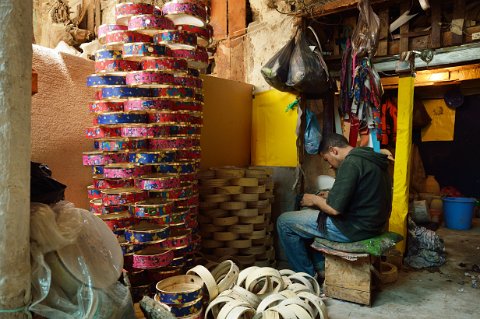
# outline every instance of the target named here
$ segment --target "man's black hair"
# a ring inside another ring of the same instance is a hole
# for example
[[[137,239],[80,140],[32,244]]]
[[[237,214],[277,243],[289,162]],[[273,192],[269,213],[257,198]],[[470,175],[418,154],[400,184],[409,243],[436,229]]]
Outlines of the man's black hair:
[[[347,139],[342,135],[334,133],[331,133],[323,137],[320,147],[320,153],[325,153],[328,151],[330,147],[336,147],[343,148],[348,146],[349,144]]]

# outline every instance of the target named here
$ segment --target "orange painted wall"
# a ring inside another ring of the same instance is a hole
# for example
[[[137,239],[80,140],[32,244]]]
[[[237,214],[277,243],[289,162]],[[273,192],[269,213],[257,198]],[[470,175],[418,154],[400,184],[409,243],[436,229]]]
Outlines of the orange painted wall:
[[[60,54],[50,49],[34,45],[33,67],[38,74],[38,93],[32,98],[32,160],[46,164],[51,168],[54,178],[67,185],[66,199],[74,203],[77,207],[88,208],[86,188],[92,181],[90,167],[82,166],[82,152],[93,150],[93,142],[85,137],[85,128],[91,126],[93,117],[88,112],[88,102],[93,99],[94,90],[86,87],[86,77],[94,72],[94,62],[66,54]],[[205,102],[204,111],[204,125],[201,138],[202,156],[201,168],[227,165],[246,166],[250,164],[250,152],[252,113],[252,86],[244,83],[203,75]]]
[[[88,208],[88,202],[86,188],[92,181],[90,168],[82,165],[82,151],[93,150],[93,142],[85,138],[85,128],[92,125],[92,118],[88,110],[88,102],[93,99],[94,90],[86,87],[86,77],[94,72],[94,63],[85,59],[62,53],[58,53],[53,50],[33,45],[33,67],[38,74],[38,93],[32,97],[32,133],[31,137],[32,149],[32,161],[44,163],[48,165],[52,171],[55,179],[67,185],[66,194],[66,199],[74,203],[77,207]]]
[[[230,165],[243,167],[250,165],[251,143],[252,109],[252,98],[253,86],[245,83],[209,76],[202,76],[203,80],[204,94],[203,124],[201,139],[202,156],[201,167],[203,169],[214,167]]]

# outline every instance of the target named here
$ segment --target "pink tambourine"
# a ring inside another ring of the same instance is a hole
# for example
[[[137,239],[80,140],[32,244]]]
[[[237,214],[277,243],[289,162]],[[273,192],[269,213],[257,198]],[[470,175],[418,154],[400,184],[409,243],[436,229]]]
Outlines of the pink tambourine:
[[[100,44],[104,44],[105,38],[107,34],[108,33],[114,31],[126,30],[128,29],[127,26],[115,24],[103,24],[97,27],[97,36],[100,43]]]
[[[168,266],[172,261],[174,257],[174,253],[172,250],[155,247],[150,247],[143,250],[134,253],[133,258],[133,267],[140,269],[153,269]]]
[[[128,163],[123,163],[119,164],[109,164],[104,167],[104,178],[117,178],[122,179],[134,177],[143,175],[147,174],[151,172],[150,166],[140,166]]]
[[[130,99],[124,102],[124,111],[137,111],[158,110],[171,110],[174,102],[170,100],[162,99],[137,98],[139,99]]]
[[[126,84],[128,85],[144,87],[155,87],[174,84],[175,79],[173,75],[168,73],[159,72],[153,71],[138,71],[136,72],[129,72],[126,76]]]
[[[102,189],[106,189],[125,188],[130,188],[134,186],[134,180],[132,179],[110,179],[98,176],[94,176],[93,179],[93,185],[95,188]]]
[[[82,161],[83,159],[83,165],[89,166],[98,165],[105,165],[115,163],[123,163],[128,162],[128,154],[125,152],[103,152],[96,151],[92,152],[83,152]]]
[[[139,125],[131,124],[129,125],[125,125],[120,128],[121,132],[120,132],[122,137],[134,137],[132,138],[139,137],[147,137],[148,135],[148,129],[147,125],[143,124],[137,124]]]

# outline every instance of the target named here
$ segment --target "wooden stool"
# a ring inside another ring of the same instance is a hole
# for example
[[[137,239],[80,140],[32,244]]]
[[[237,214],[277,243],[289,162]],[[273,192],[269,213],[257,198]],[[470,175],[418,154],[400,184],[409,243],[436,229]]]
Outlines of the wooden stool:
[[[377,278],[389,282],[396,280],[397,268],[393,265],[388,264],[391,269],[385,273],[385,278],[382,278],[382,263],[379,257],[383,255],[397,243],[404,238],[396,233],[387,232],[378,236],[358,242],[346,243],[340,243],[331,241],[321,238],[316,238],[311,247],[325,255],[325,272],[324,291],[327,296],[334,298],[371,306],[372,300],[373,280]],[[373,272],[376,276],[371,276]]]
[[[370,306],[372,302],[372,275],[371,268],[376,258],[369,255],[358,257],[354,260],[348,260],[343,257],[331,254],[325,254],[325,271],[324,292],[329,297],[353,302]]]

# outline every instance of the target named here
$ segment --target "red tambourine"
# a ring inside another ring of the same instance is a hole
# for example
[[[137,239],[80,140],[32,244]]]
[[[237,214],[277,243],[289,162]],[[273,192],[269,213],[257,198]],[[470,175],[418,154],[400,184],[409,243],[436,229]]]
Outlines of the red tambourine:
[[[200,4],[196,2],[176,1],[172,1],[164,4],[162,11],[165,16],[169,18],[173,21],[175,25],[186,24],[203,27],[207,20],[207,11],[205,6]]]
[[[205,69],[208,65],[208,54],[206,49],[198,46],[196,50],[192,50],[178,49],[172,50],[172,56],[178,58],[182,58],[187,60],[189,67],[197,69]]]
[[[123,102],[105,101],[98,100],[100,101],[96,101],[89,103],[89,108],[90,112],[94,113],[113,112],[121,112],[124,110],[123,107]]]
[[[137,61],[132,61],[116,59],[107,60],[99,61],[95,62],[95,73],[108,74],[124,74],[131,71],[136,71],[140,69],[140,65]],[[98,101],[102,97],[96,98]]]
[[[146,193],[142,190],[137,189],[133,188],[123,188],[121,189],[106,189],[102,190],[102,204],[105,206],[126,205],[140,201],[144,200],[146,197]]]
[[[169,18],[152,14],[145,14],[143,15],[132,16],[128,22],[128,29],[134,31],[141,33],[147,34],[152,36],[160,31],[158,30],[175,30],[175,25]]]
[[[149,142],[149,148],[155,150],[168,150],[189,149],[195,147],[200,147],[200,136],[196,135],[191,135],[189,136],[181,136],[158,138],[150,138],[148,144]]]
[[[202,117],[201,113],[196,112],[174,111],[162,111],[160,112],[152,112],[148,114],[148,119],[149,123],[173,123],[171,124],[179,123],[202,124]]]
[[[130,2],[126,3],[120,3],[115,6],[115,11],[116,23],[122,25],[127,25],[130,18],[134,16],[139,15],[154,14],[155,10],[155,6],[151,4],[143,3],[133,3]]]
[[[105,47],[108,48],[121,49],[125,43],[148,42],[152,42],[152,37],[144,34],[133,31],[125,30],[121,30],[117,31],[112,31],[107,33],[105,37]]]

